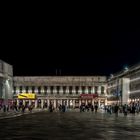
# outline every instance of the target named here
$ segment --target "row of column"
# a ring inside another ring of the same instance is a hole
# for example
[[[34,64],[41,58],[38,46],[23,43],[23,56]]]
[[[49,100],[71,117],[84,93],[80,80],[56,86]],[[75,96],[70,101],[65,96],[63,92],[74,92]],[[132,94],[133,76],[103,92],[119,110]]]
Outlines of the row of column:
[[[13,92],[17,94],[22,92],[23,93],[27,93],[25,92],[32,93],[38,93],[36,94],[41,93],[54,93],[55,95],[55,93],[59,94],[57,93],[61,94],[65,93],[78,94],[90,94],[88,93],[95,94],[93,93],[102,94],[106,94],[106,88],[105,86],[101,86],[91,87],[90,91],[88,87],[85,87],[84,91],[81,86],[76,89],[75,85],[74,87],[73,85],[71,91],[69,86],[67,86],[65,90],[64,90],[63,86],[60,86],[59,91],[56,86],[54,86],[52,92],[51,90],[51,86],[48,86],[46,90],[43,86],[39,88],[41,89],[39,90],[38,91],[38,87],[34,87],[34,90],[32,90],[32,87],[28,87],[28,92],[24,86],[23,85],[22,90],[20,90],[20,87],[15,87]]]
[[[93,105],[98,104],[99,108],[102,105],[107,105],[107,100],[105,99],[101,100],[103,99],[51,99],[43,100],[45,99],[31,100],[21,100],[17,99],[17,105],[21,105],[20,104],[21,101],[24,106],[27,102],[29,106],[30,105],[33,104],[35,108],[44,108],[45,104],[48,107],[51,103],[55,109],[56,108],[61,104],[61,105],[63,104],[67,106],[68,107],[73,107],[71,108],[80,107],[80,105],[84,104],[85,105],[90,105],[88,104]]]

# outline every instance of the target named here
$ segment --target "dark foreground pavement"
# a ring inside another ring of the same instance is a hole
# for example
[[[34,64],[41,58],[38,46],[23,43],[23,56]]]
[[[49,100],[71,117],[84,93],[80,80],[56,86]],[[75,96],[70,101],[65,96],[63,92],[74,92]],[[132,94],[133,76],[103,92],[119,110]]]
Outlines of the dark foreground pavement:
[[[118,116],[120,117],[115,117],[115,115],[111,115],[102,113],[93,114],[89,112],[90,113],[70,112],[63,113],[55,112],[51,113],[47,112],[37,112],[39,113],[27,114],[18,117],[0,120],[0,139],[3,140],[32,140],[30,139],[39,140],[93,140],[140,140],[140,115],[134,115],[136,116],[130,115],[126,117],[122,115]]]

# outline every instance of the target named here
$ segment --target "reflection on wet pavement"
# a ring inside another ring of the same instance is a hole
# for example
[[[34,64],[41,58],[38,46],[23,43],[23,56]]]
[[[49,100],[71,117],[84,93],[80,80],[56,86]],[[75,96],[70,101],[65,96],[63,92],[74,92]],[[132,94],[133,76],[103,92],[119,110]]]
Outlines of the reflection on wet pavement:
[[[112,114],[112,115],[101,113],[94,114],[94,113],[87,112],[83,113],[77,112],[69,112],[63,113],[55,112],[51,113],[47,112],[40,112],[40,113],[25,115],[15,118],[0,120],[0,124],[1,128],[0,133],[0,138],[3,140],[12,140],[10,139],[19,140],[27,139],[42,140],[71,140],[75,139],[75,140],[79,139],[92,140],[121,140],[125,139],[129,140],[133,139],[134,140],[140,140],[140,115],[129,115],[126,117],[122,116],[124,115],[119,115],[119,117],[116,117],[116,116]]]

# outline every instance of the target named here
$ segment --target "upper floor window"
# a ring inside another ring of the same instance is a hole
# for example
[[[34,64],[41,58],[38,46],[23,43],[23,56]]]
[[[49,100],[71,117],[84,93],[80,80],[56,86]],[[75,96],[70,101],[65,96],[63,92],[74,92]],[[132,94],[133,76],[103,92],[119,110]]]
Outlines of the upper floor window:
[[[58,95],[60,91],[60,86],[58,86],[56,87],[57,93]]]
[[[85,92],[85,86],[82,86],[82,94],[86,93]]]
[[[44,86],[44,93],[47,94],[47,86]]]
[[[72,86],[70,86],[69,89],[69,94],[72,94]]]
[[[95,86],[95,94],[99,93],[98,92],[98,86]]]
[[[39,85],[38,90],[38,94],[41,94],[41,87]]]
[[[66,86],[63,86],[63,94],[67,93],[66,92]]]
[[[104,94],[104,86],[101,86],[101,94]]]
[[[25,87],[26,93],[28,93],[28,86]]]
[[[52,86],[51,85],[50,90],[51,94],[53,94],[53,91],[54,87]]]
[[[32,93],[36,92],[35,91],[35,87],[33,85],[32,87]]]
[[[88,89],[88,93],[91,94],[91,86],[89,86]]]
[[[22,93],[22,86],[20,86],[19,89],[20,93]]]
[[[77,94],[78,94],[79,88],[78,86],[75,87],[76,93]]]

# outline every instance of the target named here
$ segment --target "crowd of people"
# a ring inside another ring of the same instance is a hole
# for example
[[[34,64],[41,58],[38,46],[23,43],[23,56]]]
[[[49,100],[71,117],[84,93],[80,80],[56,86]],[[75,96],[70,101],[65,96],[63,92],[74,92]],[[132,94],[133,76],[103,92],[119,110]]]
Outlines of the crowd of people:
[[[126,117],[128,113],[129,114],[133,114],[137,113],[137,115],[140,111],[140,104],[136,103],[129,103],[131,104],[117,105],[118,104],[109,105],[105,106],[104,110],[106,110],[104,111],[110,114],[115,113],[117,116],[118,114],[119,113],[123,113]]]
[[[80,104],[80,112],[85,112],[85,111],[89,112],[91,109],[91,113],[92,112],[96,111],[94,112],[97,113],[98,107],[98,105],[96,103],[95,106],[91,105],[86,105],[82,104],[81,106]]]
[[[32,110],[34,107],[34,105],[30,105],[26,104],[26,105],[21,104],[19,105],[14,104],[10,105],[0,105],[0,111],[6,112],[13,111],[20,112],[24,113],[26,108],[28,110],[31,112],[32,112]]]
[[[107,105],[103,107],[104,112],[110,114],[114,114],[112,113],[116,114],[117,117],[119,113],[123,113],[125,117],[126,116],[128,116],[126,115],[131,113],[133,114],[137,113],[137,115],[140,111],[140,104],[136,103],[133,103],[129,104],[119,105],[117,104]],[[26,104],[27,105],[20,104],[18,105],[14,104],[12,105],[0,105],[0,110],[4,112],[7,112],[11,110],[18,112],[23,112],[24,114],[25,110],[27,110],[31,112],[32,112],[32,111],[34,107],[33,103],[32,105]],[[99,109],[98,104],[93,105],[89,105],[81,104],[79,108],[80,110],[80,112],[91,112],[93,113],[94,111],[96,114]],[[66,106],[68,105],[62,104],[63,105],[59,104],[60,105],[56,108],[55,109],[52,103],[50,103],[50,105],[46,107],[49,112],[59,111],[60,112],[65,112],[69,110],[70,109]]]

